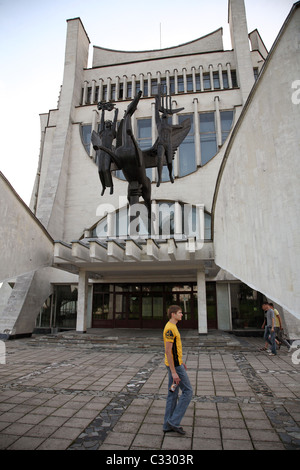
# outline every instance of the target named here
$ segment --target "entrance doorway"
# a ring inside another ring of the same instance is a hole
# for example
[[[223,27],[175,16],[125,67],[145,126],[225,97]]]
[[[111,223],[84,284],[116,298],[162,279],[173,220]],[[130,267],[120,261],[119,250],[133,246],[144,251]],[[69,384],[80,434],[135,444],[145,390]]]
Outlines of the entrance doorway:
[[[167,310],[170,305],[176,304],[182,307],[183,317],[181,324],[181,328],[197,329],[198,325],[197,284],[191,282],[189,283],[127,284],[94,284],[93,296],[92,323],[92,328],[163,328],[167,320]]]

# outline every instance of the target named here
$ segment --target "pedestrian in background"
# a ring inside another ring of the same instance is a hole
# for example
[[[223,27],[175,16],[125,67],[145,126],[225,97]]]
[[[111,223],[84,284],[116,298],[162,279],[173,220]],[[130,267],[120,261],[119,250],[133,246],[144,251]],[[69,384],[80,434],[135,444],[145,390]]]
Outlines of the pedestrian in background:
[[[275,316],[274,311],[271,307],[268,302],[264,302],[262,306],[263,309],[266,313],[266,318],[267,326],[265,336],[266,341],[271,345],[271,353],[269,353],[270,356],[274,356],[278,353],[276,352],[275,333]]]

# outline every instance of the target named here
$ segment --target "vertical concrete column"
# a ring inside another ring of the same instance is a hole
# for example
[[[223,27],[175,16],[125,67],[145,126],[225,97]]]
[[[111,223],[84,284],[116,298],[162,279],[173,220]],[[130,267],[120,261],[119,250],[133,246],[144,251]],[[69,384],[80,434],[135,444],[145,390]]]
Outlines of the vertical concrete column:
[[[118,76],[116,76],[116,85],[115,100],[117,101],[119,100],[120,86],[120,77]]]
[[[216,125],[217,139],[217,143],[219,147],[222,145],[222,139],[221,122],[220,111],[219,96],[216,96],[214,100],[215,104],[216,116]]]
[[[131,98],[134,99],[136,90],[136,75],[134,74],[132,74],[132,83]]]
[[[98,122],[98,117],[99,115],[97,110],[95,109],[94,108],[92,115],[92,133],[93,131],[97,132]],[[91,141],[90,148],[89,156],[94,159],[95,155],[95,150],[94,150],[92,142]]]
[[[194,92],[198,91],[196,89],[196,70],[194,66],[193,66],[191,70],[192,70],[192,76],[193,88],[193,92]]]
[[[148,97],[152,96],[151,95],[151,73],[149,72],[147,73],[148,79]]]
[[[83,105],[87,104],[88,88],[88,82],[86,79],[84,82],[83,96],[82,103]]]
[[[203,72],[203,67],[201,64],[199,68],[200,78],[200,87],[202,93],[204,90]]]
[[[107,101],[110,101],[111,99],[111,79],[112,81],[111,77],[108,77],[107,80]]]
[[[78,279],[78,295],[77,310],[77,314],[76,331],[79,333],[85,333],[87,326],[87,313],[88,291],[88,275],[86,271],[80,269]]]
[[[179,202],[175,202],[174,215],[174,237],[177,239],[181,239],[182,237],[182,210],[181,206]]]
[[[156,72],[157,79],[157,83],[158,85],[161,84],[161,72],[159,71]],[[163,90],[162,91],[163,93]]]
[[[232,89],[233,87],[232,81],[231,70],[231,64],[229,62],[226,64],[227,70],[228,80],[229,88]]]
[[[219,73],[220,89],[224,90],[222,89],[224,89],[223,78],[222,68],[222,64],[219,63],[218,66]]]
[[[201,165],[201,156],[200,135],[200,126],[199,122],[198,103],[198,99],[194,98],[193,102],[194,108],[194,135],[195,147],[196,161],[196,165],[199,166]]]
[[[197,273],[197,278],[198,300],[197,298],[198,306],[198,333],[201,334],[207,334],[207,312],[206,295],[206,291],[205,274],[204,270],[198,270]]]
[[[181,69],[183,70],[183,75],[184,89],[184,93],[187,93],[187,69],[185,68]]]
[[[152,224],[151,228],[152,232],[151,234],[153,239],[159,238],[159,206],[156,201],[157,200],[152,200],[151,207],[151,212],[154,219],[153,221],[152,219]]]
[[[93,79],[92,82],[92,90],[90,100],[90,104],[91,104],[95,102],[95,96],[96,84],[96,80]]]
[[[139,76],[140,78],[140,89],[142,92],[144,97],[144,74],[142,73],[141,72]]]
[[[127,76],[125,75],[123,75],[123,99],[124,101],[127,97]]]
[[[243,102],[244,105],[255,82],[254,77],[252,60],[251,56],[246,15],[244,0],[229,0],[229,15],[228,13],[231,36],[232,46],[234,51],[237,67],[238,84],[240,88]]]
[[[174,80],[175,90],[175,94],[178,94],[178,70],[176,69],[174,69]]]
[[[198,235],[198,239],[197,241],[198,245],[197,247],[198,249],[202,248],[203,242],[204,244],[205,234],[205,219],[204,208],[204,204],[198,204],[196,205],[197,209],[198,227],[199,232]]]
[[[98,100],[99,102],[102,101],[103,97],[103,80],[101,77],[99,80],[99,87]]]
[[[111,237],[116,236],[116,213],[115,211],[111,211],[107,213],[107,237]]]
[[[170,92],[170,71],[168,70],[167,69],[165,73],[166,75],[166,81],[167,91],[167,95],[168,95],[172,94]]]
[[[214,86],[213,73],[213,67],[211,63],[209,66],[210,81],[211,85],[211,90],[214,90]]]

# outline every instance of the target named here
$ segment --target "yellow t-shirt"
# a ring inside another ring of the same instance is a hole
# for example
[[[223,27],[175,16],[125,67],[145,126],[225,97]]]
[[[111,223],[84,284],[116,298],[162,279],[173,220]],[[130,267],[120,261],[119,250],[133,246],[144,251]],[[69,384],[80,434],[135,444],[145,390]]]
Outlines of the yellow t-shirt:
[[[280,323],[278,318],[279,314],[278,310],[274,308],[275,320],[275,327],[280,327]]]
[[[172,353],[175,367],[180,366],[182,363],[182,346],[180,334],[178,330],[176,325],[170,322],[168,322],[165,326],[163,334],[164,344],[167,342],[173,343],[172,349]],[[165,363],[168,367],[169,366],[166,354],[165,355]]]

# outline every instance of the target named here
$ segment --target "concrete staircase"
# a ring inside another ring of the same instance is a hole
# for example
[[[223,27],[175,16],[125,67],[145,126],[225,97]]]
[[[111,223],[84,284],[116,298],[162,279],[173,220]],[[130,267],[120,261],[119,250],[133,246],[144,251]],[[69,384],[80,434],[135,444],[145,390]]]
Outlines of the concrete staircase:
[[[162,331],[145,329],[141,330],[131,329],[132,330],[118,329],[93,329],[84,334],[78,333],[74,331],[62,332],[44,335],[34,335],[28,340],[31,345],[63,346],[73,348],[81,348],[113,350],[117,351],[124,349],[137,352],[160,351],[164,350],[162,335]],[[246,340],[225,332],[217,331],[210,332],[206,335],[200,335],[194,330],[181,330],[181,335],[184,352],[190,352],[232,350],[240,350],[242,346],[244,351],[246,346],[253,348]]]

